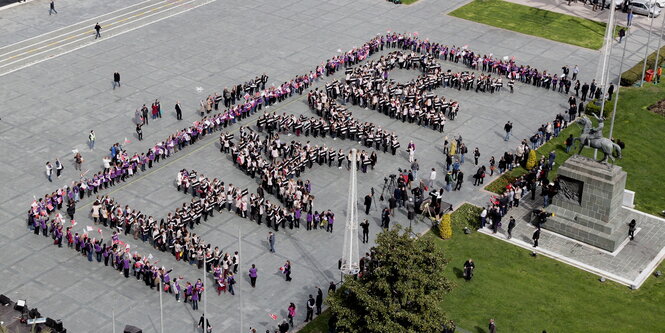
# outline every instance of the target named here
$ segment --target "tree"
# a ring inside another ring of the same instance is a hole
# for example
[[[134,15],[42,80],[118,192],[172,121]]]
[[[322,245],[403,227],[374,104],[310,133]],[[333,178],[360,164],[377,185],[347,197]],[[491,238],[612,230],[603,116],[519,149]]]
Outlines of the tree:
[[[452,238],[453,230],[452,231],[451,218],[451,213],[448,213],[443,216],[439,223],[438,228],[440,237],[444,239],[448,239]]]
[[[343,286],[326,300],[336,321],[337,332],[352,333],[419,332],[439,332],[446,321],[444,313],[439,306],[444,294],[451,290],[451,285],[442,274],[447,261],[444,257],[441,249],[437,248],[431,238],[414,239],[409,236],[409,232],[398,225],[391,230],[383,232],[377,236],[377,245],[373,250],[372,259],[366,264],[367,270],[359,277],[346,277]]]
[[[537,160],[537,158],[535,150],[531,149],[528,154],[528,156],[527,161],[525,167],[527,170],[531,170],[532,169],[536,166]]]

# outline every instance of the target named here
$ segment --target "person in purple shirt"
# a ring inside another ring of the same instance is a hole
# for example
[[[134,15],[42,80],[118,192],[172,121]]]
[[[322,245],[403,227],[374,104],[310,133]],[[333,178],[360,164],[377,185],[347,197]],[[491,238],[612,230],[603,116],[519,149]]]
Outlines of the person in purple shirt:
[[[102,240],[96,241],[94,245],[94,249],[96,257],[97,262],[101,262],[102,258],[102,248],[100,244],[103,242],[103,238]]]
[[[93,261],[93,256],[92,258],[93,250],[93,245],[90,240],[89,238],[88,238],[85,245],[87,257],[88,261],[91,262]]]
[[[40,225],[42,232],[42,233],[44,237],[48,237],[47,220],[46,218],[41,218],[40,221]]]
[[[104,259],[104,262],[105,266],[108,266],[110,254],[109,247],[108,247],[105,245],[103,246],[102,255]]]
[[[194,310],[198,310],[199,291],[198,287],[194,290],[193,291],[191,296],[192,302],[192,309]],[[190,286],[189,286],[190,288],[192,287]]]
[[[254,288],[255,288],[257,277],[258,276],[256,266],[255,268],[255,264],[252,264],[252,266],[249,270],[249,274],[251,286]]]
[[[227,278],[227,288],[231,295],[235,295],[234,291],[234,287],[233,287],[236,282],[234,277],[233,273],[229,272]]]
[[[122,260],[123,266],[122,264],[124,274],[126,278],[129,278],[129,274],[130,262],[129,258],[125,258]]]
[[[331,233],[333,232],[334,216],[334,214],[333,213],[329,211],[328,214],[328,223],[326,231],[327,231]]]
[[[165,286],[165,290],[169,292],[169,293],[173,293],[170,282],[170,278],[169,273],[173,270],[171,269],[167,271],[162,267],[162,272],[164,272],[162,275],[162,281]]]
[[[61,249],[62,245],[62,240],[63,234],[60,226],[54,229],[55,238],[55,242]]]
[[[188,299],[188,298],[192,297],[193,289],[193,287],[190,282],[188,282],[186,283],[185,292],[185,297],[184,302],[186,303]]]

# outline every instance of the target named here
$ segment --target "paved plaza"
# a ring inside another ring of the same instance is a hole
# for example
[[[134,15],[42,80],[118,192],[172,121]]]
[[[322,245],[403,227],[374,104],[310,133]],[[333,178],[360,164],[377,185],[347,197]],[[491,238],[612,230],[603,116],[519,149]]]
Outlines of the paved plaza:
[[[134,279],[126,279],[115,270],[87,260],[71,249],[53,247],[51,239],[32,234],[26,227],[26,214],[34,197],[40,197],[80,177],[74,169],[72,150],[78,149],[84,156],[83,170],[100,171],[101,161],[112,144],[124,141],[127,152],[145,152],[153,144],[199,119],[198,102],[209,95],[266,73],[270,83],[276,85],[311,70],[342,50],[346,51],[388,31],[416,33],[435,42],[468,47],[482,53],[514,57],[517,62],[558,73],[563,65],[579,65],[581,79],[588,81],[595,77],[599,52],[498,29],[445,15],[468,1],[422,0],[411,6],[396,6],[382,0],[307,0],[230,2],[219,0],[78,1],[58,0],[58,15],[49,16],[47,1],[37,0],[0,11],[0,118],[0,180],[0,276],[3,281],[0,292],[14,299],[27,299],[28,305],[49,316],[62,319],[69,332],[111,332],[113,315],[120,330],[126,323],[143,328],[144,333],[160,331],[159,294]],[[267,228],[225,212],[207,220],[192,231],[229,253],[240,249],[240,265],[236,295],[207,293],[207,314],[216,332],[245,332],[251,326],[262,332],[275,326],[271,313],[285,319],[290,301],[298,306],[296,325],[303,325],[306,297],[340,278],[337,263],[342,254],[344,219],[349,172],[344,168],[314,166],[299,177],[312,180],[316,209],[332,209],[338,219],[333,233],[300,229],[278,231],[275,254],[268,252]],[[460,116],[446,124],[444,133],[389,118],[372,110],[350,107],[355,119],[370,121],[397,134],[402,147],[396,156],[380,152],[376,169],[358,175],[358,196],[362,198],[373,188],[379,194],[387,176],[409,166],[406,144],[413,139],[423,178],[431,167],[443,171],[442,140],[462,136],[470,151],[479,147],[481,164],[516,147],[518,143],[567,108],[566,95],[517,83],[513,95],[506,89],[493,94],[439,88],[435,93],[460,102]],[[102,192],[131,207],[160,218],[191,199],[175,188],[176,173],[186,167],[254,191],[259,184],[234,166],[229,156],[221,153],[216,133],[123,183]],[[194,332],[204,304],[196,311],[166,294],[164,301],[164,324],[166,332]],[[471,176],[477,169],[469,155],[462,169],[468,178],[461,191],[445,194],[444,200],[456,207],[465,202],[487,205],[489,194],[472,185]],[[164,265],[191,282],[202,276],[203,272],[129,237],[132,249],[155,257]],[[143,127],[144,141],[136,140],[132,119],[135,109],[159,99],[165,116]],[[269,108],[270,112],[312,116],[304,96],[294,96]],[[355,141],[283,135],[282,142],[294,140],[343,149],[364,148]],[[49,183],[44,174],[44,162],[57,158],[65,163],[64,176]],[[647,38],[644,30],[635,30],[627,55],[632,66],[644,53],[638,42]],[[91,202],[87,197],[77,207],[78,227],[93,226],[88,214]],[[371,215],[370,241],[379,230],[379,212],[387,203],[377,199]],[[293,263],[293,282],[286,282],[277,269],[288,259]],[[246,271],[252,263],[260,270],[256,289],[250,287]],[[416,71],[395,70],[389,77],[404,82],[418,75]],[[503,142],[503,125],[509,120],[514,122],[513,138]],[[241,125],[256,127],[257,114],[228,129],[236,133]],[[89,150],[86,143],[89,130],[96,130],[96,149]],[[178,99],[183,107],[183,121],[177,121],[172,107]],[[122,87],[112,90],[112,74],[117,71],[122,75]],[[393,222],[408,226],[405,211],[398,211]],[[441,67],[456,72],[466,68],[443,60]],[[103,37],[95,41],[92,28],[99,20]],[[429,225],[418,221],[413,227],[418,234],[428,230]],[[317,81],[316,88],[343,74]],[[653,225],[654,232],[662,234],[665,224]],[[625,273],[628,280],[636,279],[633,270]],[[443,175],[440,171],[436,186],[442,186]],[[369,249],[370,244],[361,244],[362,254]],[[546,236],[542,237],[543,248],[548,249]]]

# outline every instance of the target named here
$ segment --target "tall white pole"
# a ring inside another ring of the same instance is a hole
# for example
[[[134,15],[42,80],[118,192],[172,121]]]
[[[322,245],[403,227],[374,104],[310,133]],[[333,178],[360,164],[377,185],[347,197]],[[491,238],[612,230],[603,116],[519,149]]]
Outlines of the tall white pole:
[[[613,130],[616,112],[618,103],[619,103],[619,93],[621,85],[621,78],[623,65],[625,56],[628,38],[628,34],[624,38],[624,46],[622,54],[621,61],[619,67],[619,71],[618,78],[619,82],[617,86],[616,92],[616,96],[613,108],[610,126],[609,136],[608,136],[611,140],[613,136]]]
[[[113,333],[115,333],[115,323],[116,325],[115,316],[115,306],[117,299],[114,299],[113,305],[112,308],[112,329]]]
[[[243,329],[243,299],[242,294],[241,292],[239,296],[240,298],[240,304],[239,308],[240,314],[240,332],[242,333]],[[241,267],[240,263],[240,259],[242,255],[241,246],[241,230],[239,227],[238,232],[238,243],[239,241],[238,250],[238,257],[237,261],[238,267]]]
[[[204,332],[207,328],[207,325],[205,321],[208,319],[207,314],[207,299],[206,295],[208,287],[208,281],[206,280],[206,276],[207,254],[207,250],[208,249],[204,250],[203,265],[203,281],[202,279],[203,287],[203,291],[202,295],[203,303],[204,312],[203,310],[204,324],[203,322]]]
[[[645,48],[644,65],[643,63],[642,75],[640,83],[640,87],[642,87],[643,86],[647,60],[649,48],[651,33],[654,18],[652,14],[651,16],[650,25],[648,35],[647,43]],[[649,8],[651,8],[651,1],[649,1],[648,4]]]
[[[357,170],[356,166],[357,154],[357,149],[352,149],[351,156],[352,166],[350,170],[349,191],[348,196],[346,217],[344,245],[341,268],[341,273],[349,275],[356,275],[359,271],[359,259],[358,236],[357,232],[358,228],[357,208],[358,204],[357,199]]]
[[[607,24],[604,40],[604,50],[602,54],[602,60],[601,77],[597,89],[601,89],[602,92],[600,109],[600,113],[599,117],[603,117],[605,102],[604,94],[608,91],[608,87],[610,64],[613,45],[614,38],[615,16],[616,7],[610,4],[610,13]],[[597,149],[594,149],[594,159],[597,159]]]
[[[604,74],[603,72],[602,76],[604,80],[600,82],[600,88],[604,90],[601,98],[601,113],[598,117],[603,117],[604,108],[606,99],[604,98],[604,94],[608,91],[609,81],[609,75],[611,56],[612,55],[613,33],[614,29],[610,29],[609,34],[606,39],[606,43],[608,44],[606,57],[607,61],[605,64],[605,68],[603,68]],[[614,26],[614,20],[615,6],[611,5],[610,14],[608,22],[608,26]]]
[[[159,290],[160,310],[160,332],[163,333],[164,333],[163,313],[163,298],[162,294],[163,290],[162,280],[160,276],[159,286]]]
[[[656,56],[654,66],[654,76],[657,72],[657,70],[659,62],[659,54],[661,46],[661,42],[663,38],[663,34],[665,26],[665,17],[662,21],[660,35],[658,39],[658,44]],[[654,80],[654,84],[656,84],[655,78]]]

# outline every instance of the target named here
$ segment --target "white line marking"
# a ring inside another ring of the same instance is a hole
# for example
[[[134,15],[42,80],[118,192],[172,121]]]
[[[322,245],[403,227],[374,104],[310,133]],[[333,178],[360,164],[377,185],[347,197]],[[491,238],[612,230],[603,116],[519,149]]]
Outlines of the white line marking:
[[[58,46],[57,48],[51,48],[22,58],[0,66],[0,69],[25,60],[54,50],[66,46],[88,39],[92,38],[92,36],[86,36]],[[120,35],[162,20],[180,14],[209,3],[216,0],[209,0],[209,1],[188,9],[167,16],[147,23],[134,28],[111,35],[106,38],[107,39]],[[54,55],[42,60],[27,64],[16,69],[5,73],[1,73],[0,77],[15,71],[58,56],[62,55],[89,45],[93,44],[95,40],[91,42],[82,45],[82,46],[74,48],[73,50],[68,51]],[[109,29],[109,31],[134,23],[140,20],[164,13],[166,11],[162,11],[145,16],[143,16],[135,21],[129,21]],[[199,0],[190,0],[190,1],[182,3],[174,7],[169,7],[172,9],[180,7]]]
[[[136,4],[116,10],[99,16],[72,24],[58,29],[41,34],[27,39],[22,40],[12,44],[5,46],[3,46],[0,50],[28,41],[35,39],[48,34],[56,32],[61,30],[66,29],[79,24],[82,24],[83,22],[95,20],[106,15],[112,14],[120,11],[148,2],[153,1],[155,0],[146,0]]]
[[[150,24],[155,23],[168,18],[184,13],[197,8],[213,2],[217,0],[208,0],[208,1],[183,11],[169,15],[165,17],[159,19],[130,29],[108,37],[105,39],[109,39],[132,31],[141,28]],[[93,43],[87,43],[89,44],[84,44],[73,49],[60,53],[48,58],[39,60],[19,67],[4,73],[0,73],[0,77],[1,77],[14,72],[33,65],[46,61],[59,56],[67,54],[92,44]]]
[[[92,29],[88,26],[84,26],[67,33],[61,34],[26,46],[10,51],[3,54],[0,54],[0,58],[5,56],[22,50],[28,48],[32,47],[36,45],[42,44],[51,40],[63,37],[70,35],[76,37],[82,33],[75,34],[77,31],[84,30],[88,30]],[[169,1],[164,1],[142,7],[124,14],[113,17],[105,21],[112,21],[127,15],[133,13],[140,11],[144,11],[142,14],[146,12],[147,9],[155,5],[160,5],[165,6],[161,3]],[[24,54],[32,52],[31,50],[12,56],[7,59],[0,60],[0,62],[11,59],[15,57],[18,57]],[[106,23],[112,25],[123,20],[128,20],[137,15],[133,15],[119,21],[113,22],[108,22]],[[47,46],[38,47],[37,49],[51,46],[49,45],[45,45]],[[81,24],[87,21],[83,21],[76,24]],[[105,31],[109,31],[113,28],[109,28]],[[69,38],[63,38],[63,40],[67,40]]]

